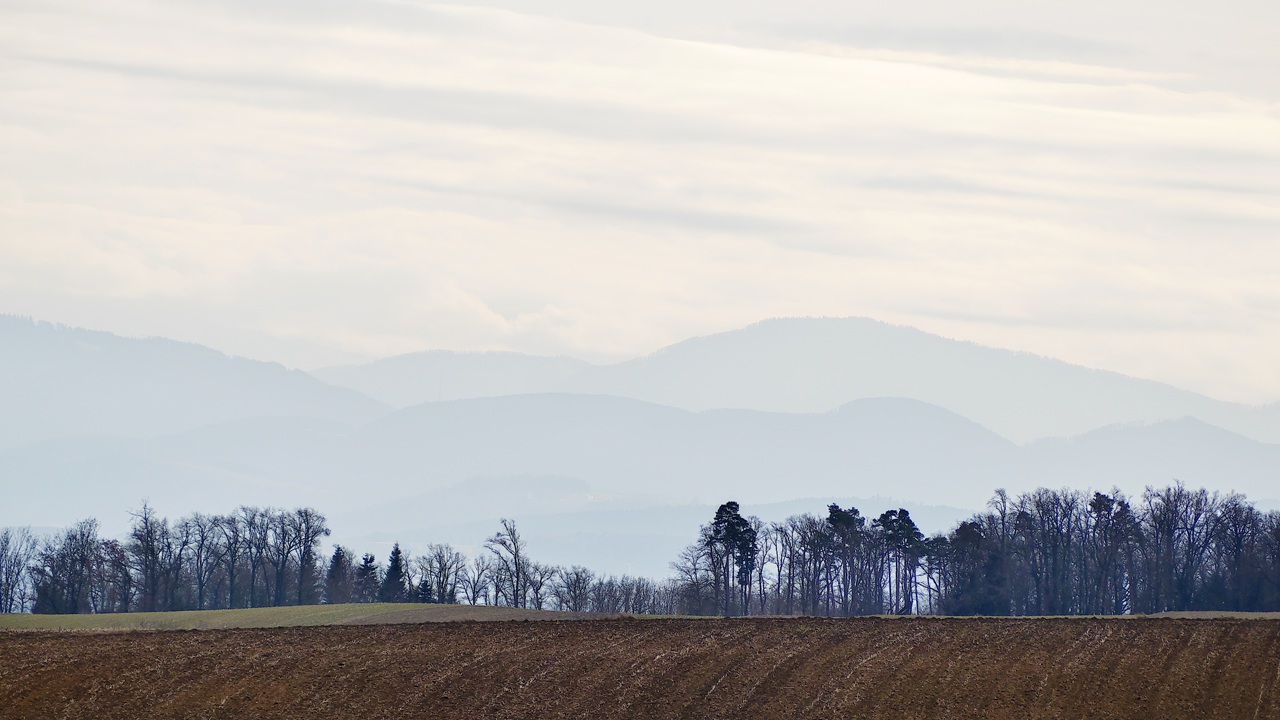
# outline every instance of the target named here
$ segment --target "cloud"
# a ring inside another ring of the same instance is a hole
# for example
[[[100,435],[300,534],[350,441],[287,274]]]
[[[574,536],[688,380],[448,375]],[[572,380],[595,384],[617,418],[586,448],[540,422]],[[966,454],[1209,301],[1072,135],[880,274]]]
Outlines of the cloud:
[[[813,31],[790,27],[762,6],[744,2],[722,35],[708,19],[727,6],[704,2],[675,27],[675,5],[620,9],[582,3],[508,3],[508,9],[401,2],[224,2],[190,5],[144,0],[7,3],[0,18],[0,297],[9,311],[139,334],[165,334],[305,367],[427,348],[500,349],[615,357],[644,353],[668,342],[777,315],[864,315],[1162,379],[1214,394],[1251,399],[1280,397],[1280,381],[1254,357],[1280,346],[1273,278],[1280,269],[1280,119],[1267,95],[1242,94],[1234,81],[1189,90],[1183,66],[1160,64],[1136,34],[1088,35],[1079,25],[1057,29],[1020,14],[1004,29],[869,18],[861,29],[835,20],[850,11],[818,2]]]

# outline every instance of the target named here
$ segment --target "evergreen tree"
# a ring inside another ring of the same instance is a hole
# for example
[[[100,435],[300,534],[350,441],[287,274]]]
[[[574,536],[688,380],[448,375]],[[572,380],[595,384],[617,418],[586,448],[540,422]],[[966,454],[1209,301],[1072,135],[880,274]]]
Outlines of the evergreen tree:
[[[398,544],[396,542],[389,558],[388,566],[383,576],[377,597],[378,602],[406,602],[409,598],[408,582],[405,569],[405,560]]]
[[[354,602],[374,602],[378,601],[380,569],[373,554],[365,553],[362,558],[361,563],[355,570],[354,597]]]
[[[924,538],[906,509],[887,511],[874,521],[874,526],[883,530],[890,563],[890,580],[888,588],[890,611],[894,614],[910,614],[914,608],[914,599],[917,588],[917,572],[924,549]]]
[[[329,604],[339,604],[352,602],[354,598],[355,572],[351,552],[341,546],[335,545],[335,549],[330,561],[326,575],[324,587],[324,603]]]
[[[739,589],[739,600],[742,611],[746,613],[748,592],[758,553],[757,533],[749,521],[739,513],[739,503],[730,500],[718,508],[712,523],[707,529],[704,541],[709,552],[723,568],[717,574],[722,586],[723,613],[727,616],[731,614],[731,604],[734,594],[731,588],[736,578]]]

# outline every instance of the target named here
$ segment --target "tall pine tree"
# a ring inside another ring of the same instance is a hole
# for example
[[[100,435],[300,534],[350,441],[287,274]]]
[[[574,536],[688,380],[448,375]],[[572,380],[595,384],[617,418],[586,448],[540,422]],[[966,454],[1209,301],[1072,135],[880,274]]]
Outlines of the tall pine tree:
[[[374,602],[378,601],[380,569],[373,554],[365,553],[362,558],[361,563],[355,570],[354,599],[357,602]]]
[[[335,545],[335,550],[329,563],[324,585],[324,603],[329,604],[337,604],[353,602],[355,574],[351,552],[339,545]]]
[[[403,554],[397,542],[393,547],[378,593],[378,602],[406,602],[409,596],[407,576]]]

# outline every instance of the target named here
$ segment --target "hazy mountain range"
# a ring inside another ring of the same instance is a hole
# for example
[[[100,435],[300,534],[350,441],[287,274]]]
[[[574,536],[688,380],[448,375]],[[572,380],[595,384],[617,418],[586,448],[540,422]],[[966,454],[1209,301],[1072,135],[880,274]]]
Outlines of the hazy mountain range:
[[[646,358],[609,366],[512,354],[421,353],[358,366],[305,373],[168,340],[137,339],[0,317],[0,486],[5,487],[0,524],[60,525],[91,514],[117,530],[144,497],[167,514],[227,511],[239,504],[313,505],[329,515],[340,539],[358,543],[446,541],[473,546],[504,516],[517,518],[549,561],[595,563],[602,570],[660,572],[715,504],[731,497],[762,517],[803,510],[821,512],[828,501],[879,497],[863,511],[874,514],[910,501],[926,530],[942,531],[1001,487],[1016,491],[1040,485],[1123,489],[1130,493],[1175,479],[1216,489],[1241,491],[1264,503],[1280,494],[1280,446],[1263,442],[1277,409],[1231,405],[1160,384],[960,342],[866,320],[775,320],[739,331],[683,342]]]
[[[1280,443],[1280,404],[1252,406],[1220,401],[1168,385],[1028,354],[981,346],[864,318],[792,318],[763,321],[743,329],[682,341],[643,358],[596,367],[576,360],[509,354],[428,352],[400,356],[368,364],[315,370],[316,377],[363,393],[398,408],[423,402],[520,393],[569,392],[628,397],[694,411],[729,408],[798,413],[826,412],[853,400],[872,397],[909,397],[950,409],[1015,442],[1080,434],[1109,424],[1147,422],[1193,417],[1264,442]]]
[[[331,386],[303,372],[274,364],[229,357],[206,347],[159,338],[132,339],[101,332],[33,322],[23,318],[0,316],[0,449],[34,441],[84,435],[146,437],[192,429],[223,421],[270,415],[313,417],[361,423],[383,415],[390,408],[353,390]]]

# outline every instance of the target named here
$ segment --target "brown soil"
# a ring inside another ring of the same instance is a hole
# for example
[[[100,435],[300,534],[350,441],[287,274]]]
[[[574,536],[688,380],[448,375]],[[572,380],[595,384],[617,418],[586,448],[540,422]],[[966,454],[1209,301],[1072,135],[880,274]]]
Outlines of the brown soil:
[[[7,718],[530,718],[894,718],[1280,718],[1280,622],[1272,620],[1100,619],[878,619],[624,620],[418,624],[203,631],[103,633],[0,632],[0,716]]]

